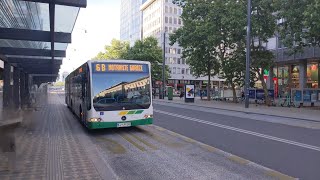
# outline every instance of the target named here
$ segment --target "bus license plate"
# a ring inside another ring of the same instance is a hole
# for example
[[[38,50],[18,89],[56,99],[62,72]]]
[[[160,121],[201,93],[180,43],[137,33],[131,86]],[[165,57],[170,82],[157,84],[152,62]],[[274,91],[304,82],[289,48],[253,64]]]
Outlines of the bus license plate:
[[[130,127],[131,126],[131,122],[128,122],[124,123],[117,123],[117,127]]]

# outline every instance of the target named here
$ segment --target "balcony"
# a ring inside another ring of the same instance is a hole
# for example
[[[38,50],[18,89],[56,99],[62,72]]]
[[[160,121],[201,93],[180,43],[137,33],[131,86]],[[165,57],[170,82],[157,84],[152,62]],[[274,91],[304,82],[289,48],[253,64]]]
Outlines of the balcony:
[[[320,47],[306,47],[302,49],[305,50],[301,53],[297,53],[292,55],[289,55],[288,50],[289,49],[285,48],[275,50],[271,50],[274,54],[275,58],[275,62],[279,63],[284,62],[292,62],[301,60],[306,59],[315,59],[319,58],[320,60]]]

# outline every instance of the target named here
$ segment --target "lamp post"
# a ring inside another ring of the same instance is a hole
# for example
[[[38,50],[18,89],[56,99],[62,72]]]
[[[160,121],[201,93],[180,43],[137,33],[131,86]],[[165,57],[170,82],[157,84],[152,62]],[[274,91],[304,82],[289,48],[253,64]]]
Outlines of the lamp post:
[[[163,56],[162,71],[162,99],[165,99],[165,84],[166,86],[165,79],[165,56],[166,50],[165,52],[166,44],[166,32],[164,32],[163,35]]]
[[[249,108],[249,90],[250,84],[249,86],[250,80],[250,43],[251,19],[251,0],[248,0],[247,9],[247,29],[246,46],[246,67],[245,84],[245,108]]]

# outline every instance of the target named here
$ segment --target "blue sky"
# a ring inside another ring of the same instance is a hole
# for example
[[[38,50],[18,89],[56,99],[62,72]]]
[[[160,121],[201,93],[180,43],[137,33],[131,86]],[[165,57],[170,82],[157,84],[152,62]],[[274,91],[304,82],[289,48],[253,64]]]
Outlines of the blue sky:
[[[60,72],[61,73],[65,71],[70,72],[88,60],[95,56],[98,52],[103,50],[105,45],[109,44],[112,38],[120,39],[120,0],[87,0],[87,8],[80,10],[72,35],[72,44],[69,44],[67,51],[67,56],[63,59],[63,63],[61,67]],[[86,29],[87,33],[84,33]]]

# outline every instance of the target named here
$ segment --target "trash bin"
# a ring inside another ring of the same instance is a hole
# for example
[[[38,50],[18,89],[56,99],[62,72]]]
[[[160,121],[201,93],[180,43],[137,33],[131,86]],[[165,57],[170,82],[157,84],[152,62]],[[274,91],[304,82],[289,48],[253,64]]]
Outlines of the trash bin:
[[[173,100],[173,88],[172,87],[168,87],[167,90],[168,96],[168,100]]]

